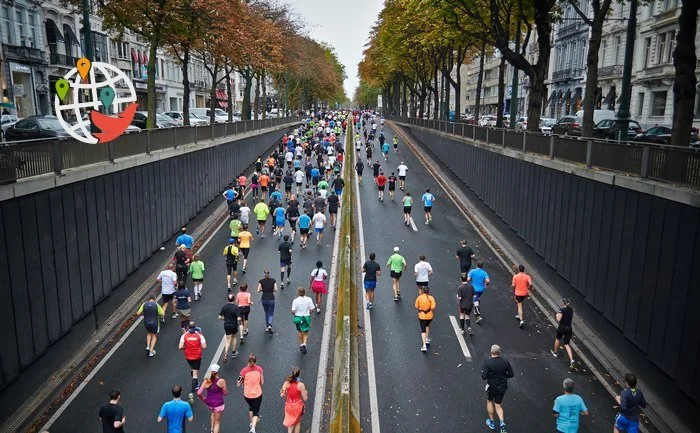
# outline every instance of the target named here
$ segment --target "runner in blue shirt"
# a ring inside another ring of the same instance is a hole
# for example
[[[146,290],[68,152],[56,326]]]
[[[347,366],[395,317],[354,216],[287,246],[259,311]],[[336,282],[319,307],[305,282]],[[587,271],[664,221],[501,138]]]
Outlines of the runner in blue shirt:
[[[193,419],[193,413],[190,404],[180,399],[182,389],[180,385],[175,385],[172,389],[173,400],[164,403],[161,409],[157,420],[159,423],[166,419],[167,423],[167,433],[184,433],[184,422],[186,418],[191,423]]]
[[[434,195],[431,193],[429,188],[426,188],[426,192],[422,195],[422,201],[424,205],[425,219],[425,225],[428,225],[432,221],[432,217],[431,213],[433,202],[435,199]]]
[[[558,433],[577,433],[579,428],[579,423],[580,415],[588,416],[588,410],[583,400],[579,395],[573,394],[575,382],[571,379],[567,377],[563,382],[564,394],[557,397],[554,402],[553,411],[556,417],[556,427]]]
[[[282,206],[278,206],[273,212],[275,224],[275,230],[273,234],[277,234],[281,240],[283,234],[285,222],[285,210]]]
[[[381,149],[385,160],[389,160],[388,159],[390,148],[390,146],[388,142],[384,142],[382,145]]]
[[[471,282],[474,289],[474,311],[477,325],[481,322],[482,318],[480,311],[480,298],[483,294],[486,288],[491,283],[488,274],[483,269],[483,261],[477,261],[477,268],[470,270],[468,274],[468,282]]]
[[[312,221],[310,216],[308,214],[308,210],[304,208],[304,213],[299,217],[298,221],[300,232],[300,248],[306,248],[306,243],[307,243],[310,226]]]
[[[193,242],[193,238],[188,233],[187,235],[187,231],[186,227],[182,227],[181,230],[181,235],[178,236],[176,240],[176,245],[179,246],[184,244],[185,246],[188,250],[192,248]]]
[[[314,192],[318,191],[317,190],[317,188],[320,178],[321,174],[319,169],[317,167],[313,167],[311,171],[312,184]]]
[[[279,202],[283,201],[282,200],[282,193],[278,190],[274,190],[270,195],[270,199],[273,200],[273,199]]]
[[[227,201],[228,205],[230,206],[236,198],[237,194],[233,187],[233,184],[229,184],[227,188],[224,192],[223,195]]]

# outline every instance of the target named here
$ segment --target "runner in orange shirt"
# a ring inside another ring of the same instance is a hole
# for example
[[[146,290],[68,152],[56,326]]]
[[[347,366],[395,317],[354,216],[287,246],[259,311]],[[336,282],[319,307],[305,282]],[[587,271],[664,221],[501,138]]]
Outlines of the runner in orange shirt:
[[[532,281],[530,276],[524,272],[524,265],[518,265],[518,273],[513,276],[512,281],[512,286],[514,289],[514,297],[517,307],[518,314],[514,317],[519,321],[519,326],[522,330],[525,324],[523,318],[523,303],[529,292],[529,290],[532,286]]]
[[[266,174],[264,173],[260,175],[259,179],[259,183],[261,187],[261,194],[262,198],[266,200],[267,198],[268,189],[270,181],[270,177]]]

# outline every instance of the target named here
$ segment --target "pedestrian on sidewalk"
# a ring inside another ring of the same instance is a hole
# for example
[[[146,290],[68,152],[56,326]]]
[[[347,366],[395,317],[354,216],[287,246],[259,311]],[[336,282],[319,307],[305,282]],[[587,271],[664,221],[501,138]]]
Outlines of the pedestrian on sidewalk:
[[[573,310],[570,306],[571,302],[569,298],[563,298],[561,301],[563,305],[555,316],[558,323],[553,349],[549,351],[555,357],[557,358],[560,345],[563,345],[570,360],[570,369],[575,368],[575,362],[570,344],[573,332],[572,328]]]
[[[381,275],[381,269],[379,264],[375,260],[376,256],[374,252],[369,254],[369,260],[364,263],[362,267],[362,271],[364,275],[363,283],[365,291],[366,301],[367,302],[366,307],[369,311],[373,308],[374,298],[377,281],[377,277]]]
[[[124,431],[123,427],[125,423],[126,419],[123,413],[123,409],[120,404],[121,394],[119,390],[114,390],[109,393],[109,402],[103,405],[100,409],[99,414],[102,424],[102,429],[103,433],[123,433]]]
[[[144,324],[146,331],[146,337],[147,345],[146,349],[149,357],[153,357],[156,354],[155,347],[159,330],[160,319],[164,316],[165,313],[163,309],[155,300],[155,295],[151,294],[146,302],[141,305],[137,311],[137,315],[144,315]]]
[[[263,396],[262,387],[264,384],[264,377],[263,368],[257,365],[257,358],[255,354],[251,353],[248,359],[248,364],[240,372],[237,382],[237,387],[243,386],[244,398],[250,408],[248,412],[250,422],[249,426],[250,428],[249,433],[256,433],[256,427],[260,417],[259,413]]]
[[[429,262],[425,261],[425,255],[421,255],[419,258],[419,262],[414,266],[414,274],[416,278],[416,282],[418,291],[418,295],[423,294],[422,289],[429,286],[429,277],[433,274],[433,270]]]
[[[572,379],[566,378],[563,383],[564,394],[557,397],[554,402],[553,411],[556,421],[557,433],[577,433],[579,428],[580,415],[588,416],[588,410],[583,400],[579,395],[573,394],[575,384]]]
[[[483,268],[483,262],[478,260],[476,268],[469,271],[468,274],[468,280],[472,285],[474,289],[474,297],[473,299],[476,322],[478,325],[482,321],[482,317],[480,307],[480,299],[490,282],[489,276]]]
[[[647,407],[647,405],[642,391],[637,389],[637,379],[635,375],[631,373],[626,373],[625,378],[626,386],[619,395],[614,398],[620,406],[620,413],[615,417],[614,433],[619,433],[624,430],[627,433],[637,433],[639,430],[639,420],[640,410]]]
[[[457,288],[457,295],[459,311],[461,333],[465,334],[465,323],[466,321],[467,331],[470,337],[473,336],[473,331],[471,327],[471,322],[470,317],[474,304],[473,302],[474,294],[473,286],[468,281],[467,273],[462,273],[460,277],[461,279],[461,283]]]
[[[434,316],[433,312],[436,307],[436,303],[434,297],[429,294],[429,287],[426,286],[421,287],[422,294],[417,297],[415,303],[415,307],[418,311],[418,316],[421,332],[422,345],[420,350],[423,352],[427,352],[427,348],[431,343],[429,331],[429,328]]]
[[[313,301],[306,294],[306,289],[300,286],[297,290],[298,296],[293,300],[291,310],[294,317],[293,321],[298,333],[298,338],[300,345],[300,350],[303,354],[307,354],[307,346],[308,334],[311,324],[311,318],[310,314],[315,308]]]
[[[181,400],[182,387],[176,384],[172,389],[173,398],[171,401],[164,403],[161,409],[157,420],[159,423],[166,419],[168,433],[184,433],[185,429],[185,419],[192,423],[193,419],[193,414],[191,405]]]
[[[482,379],[487,381],[486,389],[487,409],[488,417],[485,424],[492,430],[496,430],[496,425],[494,419],[494,410],[500,421],[500,432],[505,433],[507,432],[502,405],[502,401],[508,386],[508,379],[514,376],[512,368],[508,360],[501,357],[501,349],[499,345],[493,344],[490,351],[491,357],[485,360],[483,364],[481,373]]]
[[[300,377],[301,370],[297,367],[294,367],[289,376],[287,376],[280,390],[280,397],[285,398],[284,415],[283,425],[287,428],[288,433],[300,433],[301,423],[305,408],[305,403],[308,398],[308,393],[306,388]]]
[[[245,340],[245,337],[248,333],[248,320],[251,306],[253,303],[251,294],[248,290],[248,283],[242,283],[239,288],[239,291],[236,295],[236,304],[238,307],[242,323],[241,332],[240,343],[243,344]]]
[[[183,350],[185,358],[190,366],[192,379],[191,387],[191,391],[188,398],[192,405],[194,402],[194,394],[199,387],[198,374],[201,366],[202,354],[203,349],[206,349],[206,340],[200,329],[196,325],[195,321],[190,321],[188,325],[188,330],[180,336],[179,349]]]
[[[393,250],[395,252],[389,258],[386,264],[390,269],[390,275],[392,279],[392,287],[394,294],[394,301],[398,301],[401,297],[400,286],[400,279],[404,270],[407,268],[407,264],[403,256],[399,255],[399,247],[395,246]]]
[[[220,420],[225,407],[224,397],[228,394],[226,381],[219,376],[220,365],[214,363],[210,368],[210,378],[205,378],[197,393],[199,397],[211,412],[210,421],[210,433],[219,433],[220,427]],[[206,391],[206,397],[204,395]]]
[[[197,301],[201,298],[203,285],[205,266],[201,260],[199,254],[194,254],[193,261],[190,263],[188,271],[191,275],[193,283],[194,295],[194,300]]]
[[[522,329],[525,325],[523,313],[523,302],[527,297],[532,285],[531,277],[525,273],[523,265],[518,265],[518,273],[513,276],[512,281],[512,286],[514,290],[514,298],[517,308],[517,315],[515,316],[516,320],[519,320],[519,327]]]
[[[222,306],[218,318],[224,322],[225,340],[225,345],[222,362],[227,364],[229,349],[231,349],[231,357],[235,359],[238,355],[237,346],[237,336],[239,329],[241,326],[241,317],[239,309],[235,302],[237,297],[230,292],[227,296],[227,303]]]
[[[328,275],[327,271],[322,267],[323,265],[321,261],[316,261],[316,267],[311,273],[309,285],[310,290],[314,293],[315,297],[316,305],[316,313],[320,314],[321,311],[320,307],[323,295],[328,293],[326,282]]]
[[[269,269],[264,269],[264,277],[258,281],[257,290],[258,293],[262,293],[261,298],[261,304],[264,310],[266,327],[266,332],[271,335],[273,335],[272,325],[275,306],[275,297],[274,293],[277,292],[277,285],[275,279],[271,278]]]

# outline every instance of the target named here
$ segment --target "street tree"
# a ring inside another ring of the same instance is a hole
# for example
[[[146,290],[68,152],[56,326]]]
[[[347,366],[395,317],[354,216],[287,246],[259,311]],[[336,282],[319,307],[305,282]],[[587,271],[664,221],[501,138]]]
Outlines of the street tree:
[[[682,2],[675,48],[673,54],[673,62],[675,70],[675,75],[673,87],[673,119],[671,144],[679,146],[687,146],[689,142],[689,135],[692,127],[697,81],[695,72],[697,61],[695,41],[697,32],[697,21],[700,8],[700,2],[687,0]]]

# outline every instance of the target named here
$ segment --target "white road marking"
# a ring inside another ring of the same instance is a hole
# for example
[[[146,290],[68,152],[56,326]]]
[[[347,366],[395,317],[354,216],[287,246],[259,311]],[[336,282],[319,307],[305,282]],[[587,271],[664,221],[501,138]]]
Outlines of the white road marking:
[[[418,229],[412,217],[409,217],[410,224],[414,232],[417,232],[418,230]]]
[[[205,366],[206,370],[206,375],[205,373],[204,378],[209,379],[210,375],[209,367],[214,364],[218,364],[218,361],[223,353],[225,346],[226,339],[224,335],[214,355],[212,360],[209,364]]]
[[[97,365],[80,384],[76,389],[63,403],[39,431],[47,431],[65,411],[87,385],[134,331],[143,320],[143,316],[139,316],[132,325]],[[213,231],[211,236],[202,244],[198,251],[201,252],[227,221],[225,217],[220,225]],[[157,301],[162,297],[158,294]],[[220,348],[223,350],[223,346]]]
[[[375,374],[375,366],[373,349],[372,328],[370,311],[362,307],[365,333],[365,343],[366,349],[367,369],[369,396],[371,424],[371,433],[380,433],[378,402]],[[366,255],[362,214],[362,209],[359,191],[358,177],[354,175],[354,180],[357,193],[356,196],[356,204],[358,216],[358,235],[360,250],[360,255],[361,263],[364,264],[366,260]]]
[[[456,335],[458,341],[464,355],[468,362],[472,362],[472,357],[459,327],[456,317],[450,314],[449,318]]]

